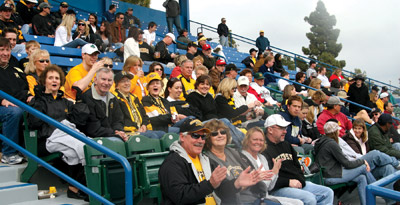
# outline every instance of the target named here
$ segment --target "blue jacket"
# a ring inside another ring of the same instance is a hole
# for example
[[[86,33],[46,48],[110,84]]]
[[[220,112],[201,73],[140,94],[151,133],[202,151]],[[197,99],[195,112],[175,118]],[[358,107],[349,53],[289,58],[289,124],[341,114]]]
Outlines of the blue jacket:
[[[286,108],[284,112],[280,112],[280,115],[282,115],[286,121],[290,122],[291,123],[287,128],[286,130],[287,132],[285,136],[285,141],[290,142],[288,143],[293,144],[300,145],[300,141],[298,138],[299,134],[301,134],[301,121],[299,117],[298,116],[294,117],[289,113],[287,109]],[[295,129],[299,130],[297,131],[297,133]],[[294,131],[296,133],[291,133]]]
[[[270,46],[270,41],[268,40],[269,39],[263,36],[259,36],[256,40],[256,46],[259,50],[260,51],[265,51],[266,48]]]
[[[263,73],[264,77],[265,77],[264,84],[265,86],[269,84],[270,83],[274,83],[276,82],[276,78],[274,76],[266,74],[265,76],[266,71],[267,72],[274,74],[273,68],[272,67],[268,68],[264,63],[259,69],[259,72]]]

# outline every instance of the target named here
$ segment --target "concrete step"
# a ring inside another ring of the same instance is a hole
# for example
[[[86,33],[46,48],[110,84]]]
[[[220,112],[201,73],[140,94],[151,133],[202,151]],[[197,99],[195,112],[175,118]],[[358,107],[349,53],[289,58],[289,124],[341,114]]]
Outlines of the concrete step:
[[[90,203],[83,200],[72,199],[67,197],[66,189],[57,189],[58,192],[56,197],[52,199],[48,198],[49,199],[42,199],[34,201],[29,201],[18,203],[14,203],[11,205],[54,205],[58,204],[69,205],[71,204],[76,205],[87,205]]]
[[[29,201],[33,201],[37,200],[37,191],[38,189],[36,184],[23,183],[19,182],[2,182],[4,183],[0,183],[0,194],[1,204],[8,204],[24,202]]]
[[[21,164],[15,165],[11,165],[5,164],[0,162],[0,183],[5,182],[7,182],[12,181],[10,182],[20,181],[20,176],[21,174],[24,170],[26,168],[27,164],[26,162]]]

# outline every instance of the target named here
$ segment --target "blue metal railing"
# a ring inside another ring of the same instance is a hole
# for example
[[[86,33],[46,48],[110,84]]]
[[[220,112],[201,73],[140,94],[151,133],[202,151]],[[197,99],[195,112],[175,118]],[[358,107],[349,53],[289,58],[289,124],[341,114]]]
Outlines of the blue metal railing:
[[[66,126],[42,113],[22,102],[4,92],[0,89],[0,97],[4,98],[26,111],[38,118],[74,137],[88,145],[103,153],[121,163],[124,168],[125,172],[125,196],[127,205],[133,205],[133,198],[132,169],[127,159],[123,157],[115,152],[105,147],[100,145],[92,140],[72,129]],[[81,184],[58,170],[23,148],[13,142],[4,136],[0,134],[0,139],[9,144],[13,147],[27,156],[31,158],[55,174],[68,182],[84,192],[92,196],[101,202],[105,204],[113,204],[104,198]]]
[[[331,65],[325,63],[314,59],[285,50],[274,46],[270,46],[276,53],[276,50],[290,54],[291,55],[284,55],[294,59],[296,65],[296,61],[299,60],[306,62],[304,59],[306,59],[310,61],[313,60],[318,63],[327,67],[328,70],[333,71],[333,69],[337,69],[338,67]],[[234,34],[232,32],[232,38],[233,38],[238,41],[253,45],[255,45],[255,40],[240,35]],[[375,83],[379,83],[383,85],[388,86],[390,91],[391,90],[400,89],[400,87],[395,86],[370,78],[367,77],[366,79],[371,85],[371,81],[374,81]],[[207,25],[202,23],[191,20],[189,20],[189,22],[197,24],[199,24],[201,29],[204,29],[212,32],[216,32],[216,28]],[[352,75],[356,75],[356,73],[342,69],[343,72],[347,73],[348,76]],[[302,59],[297,58],[299,57],[302,58]],[[289,56],[292,55],[294,56]]]
[[[314,88],[297,82],[295,81],[290,80],[274,74],[267,72],[263,74],[266,75],[270,75],[276,78],[282,79],[287,81],[293,84],[297,84],[305,87],[309,89],[311,89],[316,91],[318,90]],[[365,106],[354,102],[343,98],[339,98],[342,100],[351,104],[353,104],[364,109],[368,111],[371,111],[371,108]],[[399,118],[393,117],[392,117],[393,119],[400,120]],[[271,90],[275,91],[277,90],[273,89]],[[272,88],[267,88],[270,89]]]
[[[400,179],[400,171],[398,171],[377,181],[371,184],[367,185],[366,190],[366,197],[367,205],[375,205],[376,203],[376,196],[380,196],[386,198],[396,201],[400,201],[400,193],[391,189],[386,188],[383,186],[385,186]]]

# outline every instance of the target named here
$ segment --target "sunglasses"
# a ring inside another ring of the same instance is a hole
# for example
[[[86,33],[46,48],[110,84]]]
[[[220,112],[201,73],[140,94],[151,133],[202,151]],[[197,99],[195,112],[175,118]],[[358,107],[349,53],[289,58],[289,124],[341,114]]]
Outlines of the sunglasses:
[[[104,65],[105,68],[110,67],[108,68],[113,68],[113,64],[104,64]]]
[[[48,63],[51,61],[48,59],[40,59],[42,60],[37,60],[41,63],[46,63],[44,62]]]
[[[78,23],[78,26],[86,26],[86,24],[82,23]]]
[[[162,71],[162,69],[160,68],[155,68],[154,71]]]
[[[217,131],[211,132],[211,136],[215,137],[219,135],[217,134],[226,135],[227,134],[226,130],[220,130],[222,131]]]
[[[191,137],[194,139],[199,139],[200,137],[203,141],[204,140],[206,139],[206,135],[204,134],[191,133]]]

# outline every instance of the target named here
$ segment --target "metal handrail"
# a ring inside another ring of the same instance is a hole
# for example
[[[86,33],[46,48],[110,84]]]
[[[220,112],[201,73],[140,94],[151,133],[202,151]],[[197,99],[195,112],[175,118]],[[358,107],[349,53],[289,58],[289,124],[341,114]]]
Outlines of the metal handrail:
[[[294,55],[294,57],[290,56],[288,56],[296,60],[299,60],[295,58],[297,57],[300,57],[311,61],[312,60],[318,63],[326,66],[328,70],[329,70],[333,71],[332,67],[333,68],[337,69],[338,67],[319,61],[315,59],[312,59],[308,57],[291,52],[274,46],[270,46],[270,48],[291,54],[292,55]],[[255,41],[254,39],[250,39],[246,37],[237,34],[233,34],[232,32],[232,36],[236,37],[235,39],[248,44],[254,45]],[[386,83],[367,77],[366,80],[373,81],[395,89],[400,89],[400,87],[399,87]],[[191,20],[188,21],[190,22],[201,25],[201,27],[216,29],[217,28],[212,27],[202,23]],[[343,72],[346,72],[350,74],[348,75],[355,75],[356,73],[346,70],[342,69]],[[208,29],[210,31],[215,32],[214,30]]]
[[[371,184],[367,185],[366,190],[366,197],[367,205],[375,205],[376,203],[376,196],[380,196],[386,198],[396,201],[400,201],[400,196],[399,191],[397,191],[383,187],[385,186],[396,181],[400,178],[400,171],[398,171],[377,181]]]
[[[276,76],[276,75],[269,72],[267,72],[262,75],[268,74],[267,75],[275,76],[273,77],[283,79],[289,82],[303,86],[309,89],[311,89],[315,91],[319,90],[312,87],[299,83],[298,82],[287,79],[280,76]],[[342,100],[351,104],[353,104],[357,106],[367,110],[367,111],[371,111],[372,109],[363,105],[359,104],[349,100],[343,98],[339,98]],[[392,116],[393,119],[400,120],[400,119]]]
[[[133,205],[132,169],[128,160],[117,153],[103,146],[102,146],[90,139],[76,131],[66,126],[44,114],[4,92],[5,91],[0,90],[0,97],[4,98],[26,111],[38,118],[74,137],[88,145],[118,161],[124,167],[125,173],[125,196],[127,205]],[[58,176],[62,178],[68,182],[72,184],[79,189],[92,196],[101,202],[107,204],[113,204],[102,197],[73,179],[67,176],[61,172],[26,150],[0,134],[0,138],[5,142],[9,144],[21,152],[34,160]]]

